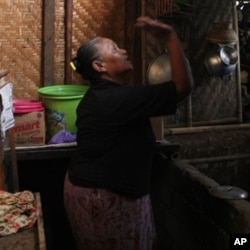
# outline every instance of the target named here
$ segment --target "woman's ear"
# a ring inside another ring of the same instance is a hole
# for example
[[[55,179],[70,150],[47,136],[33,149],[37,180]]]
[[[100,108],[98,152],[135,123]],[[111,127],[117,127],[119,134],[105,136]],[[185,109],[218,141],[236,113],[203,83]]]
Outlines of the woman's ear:
[[[106,70],[105,64],[103,62],[95,60],[95,61],[92,62],[92,66],[95,71],[100,72],[105,72]]]

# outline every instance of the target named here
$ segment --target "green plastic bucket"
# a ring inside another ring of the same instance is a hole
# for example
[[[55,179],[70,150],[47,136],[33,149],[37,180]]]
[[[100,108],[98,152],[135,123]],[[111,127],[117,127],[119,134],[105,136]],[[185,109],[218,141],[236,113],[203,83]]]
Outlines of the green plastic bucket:
[[[74,134],[76,133],[76,124],[75,126],[76,118],[76,110],[79,103],[85,94],[89,87],[85,85],[55,85],[43,87],[38,89],[38,92],[42,100],[45,110],[46,132],[47,140],[49,140],[53,135],[57,134],[60,130],[65,129],[70,132]]]

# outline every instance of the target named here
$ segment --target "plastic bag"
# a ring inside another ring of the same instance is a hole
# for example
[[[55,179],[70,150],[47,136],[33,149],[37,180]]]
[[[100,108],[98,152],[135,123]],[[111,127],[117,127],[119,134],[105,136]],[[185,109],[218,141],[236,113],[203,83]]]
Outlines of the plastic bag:
[[[76,135],[64,129],[62,130],[61,130],[51,138],[48,142],[48,144],[55,144],[66,143],[75,142],[76,140]]]

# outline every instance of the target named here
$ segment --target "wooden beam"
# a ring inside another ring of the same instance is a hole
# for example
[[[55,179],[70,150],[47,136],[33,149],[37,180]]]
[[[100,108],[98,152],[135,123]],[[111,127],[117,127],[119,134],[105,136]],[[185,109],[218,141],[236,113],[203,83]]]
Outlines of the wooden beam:
[[[15,140],[14,133],[14,129],[12,126],[7,132],[7,136],[9,141],[11,154],[11,165],[12,169],[13,185],[13,192],[18,192],[19,190],[19,179],[18,168],[16,155]]]
[[[73,0],[66,0],[65,3],[65,80],[64,80],[66,84],[71,84],[72,78],[72,71],[70,67],[70,63],[72,54],[72,23],[73,5]]]
[[[55,29],[54,25],[55,21],[55,0],[44,0],[43,3],[43,24],[42,51],[42,75],[41,79],[42,79],[41,85],[44,86],[53,85],[54,83],[54,58],[55,36]]]

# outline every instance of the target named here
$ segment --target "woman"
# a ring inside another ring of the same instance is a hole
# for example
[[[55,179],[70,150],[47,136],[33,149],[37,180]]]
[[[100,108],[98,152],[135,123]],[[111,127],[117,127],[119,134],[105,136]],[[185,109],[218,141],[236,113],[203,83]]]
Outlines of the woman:
[[[149,117],[175,114],[177,103],[187,97],[191,90],[192,80],[177,34],[171,26],[152,19],[148,17],[139,17],[136,22],[135,27],[145,29],[155,35],[165,39],[167,48],[171,62],[172,81],[155,85],[145,85],[125,86],[124,75],[132,70],[133,66],[129,60],[126,50],[118,48],[112,40],[102,37],[96,37],[88,41],[78,49],[77,56],[72,62],[72,66],[85,79],[90,81],[90,88],[80,103],[77,110],[77,157],[71,163],[65,179],[64,197],[66,210],[78,249],[115,250],[137,250],[156,249],[156,236],[149,193],[153,151],[155,140]]]

